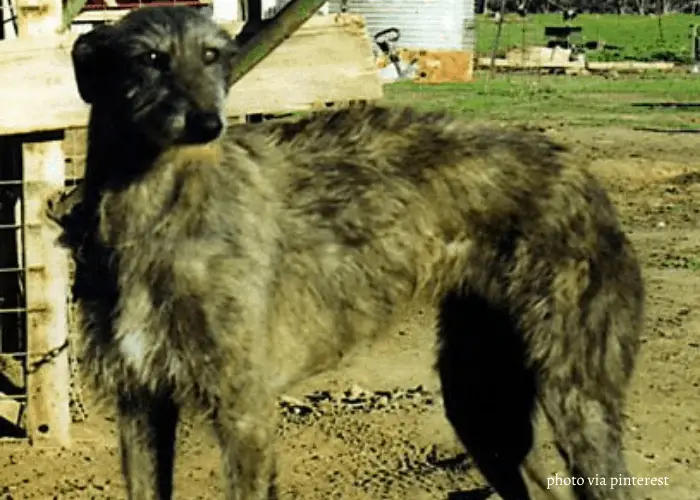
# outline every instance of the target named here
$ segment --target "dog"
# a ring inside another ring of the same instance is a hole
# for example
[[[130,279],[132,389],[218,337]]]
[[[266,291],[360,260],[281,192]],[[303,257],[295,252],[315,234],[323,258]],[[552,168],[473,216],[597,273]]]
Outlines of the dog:
[[[489,484],[505,500],[531,499],[523,470],[533,442],[533,419],[539,404],[553,429],[556,443],[573,476],[629,475],[622,453],[623,405],[640,343],[645,291],[636,253],[620,226],[615,208],[597,180],[563,146],[534,131],[461,121],[446,113],[367,105],[253,125],[227,125],[225,113],[232,59],[240,49],[235,40],[209,18],[187,7],[146,7],[131,12],[114,25],[98,27],[76,39],[72,54],[79,95],[91,105],[86,172],[79,192],[54,201],[49,212],[60,225],[76,263],[75,293],[82,315],[84,368],[98,391],[117,407],[123,473],[130,499],[171,498],[175,433],[180,409],[187,405],[208,414],[221,448],[226,497],[230,500],[262,500],[276,497],[273,441],[276,397],[294,383],[336,365],[338,360],[385,332],[395,312],[417,298],[438,306],[437,361],[446,417]],[[578,500],[630,499],[630,490],[600,487],[585,482],[572,488]]]

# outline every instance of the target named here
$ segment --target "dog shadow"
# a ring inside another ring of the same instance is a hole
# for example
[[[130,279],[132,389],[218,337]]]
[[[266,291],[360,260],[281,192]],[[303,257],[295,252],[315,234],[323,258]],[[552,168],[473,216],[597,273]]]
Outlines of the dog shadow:
[[[488,486],[484,486],[467,490],[456,490],[448,493],[446,500],[485,500],[489,498],[494,494],[494,490]],[[459,470],[466,470],[473,466],[466,453],[459,453],[456,456],[433,461],[433,465],[442,469]]]
[[[485,500],[491,497],[495,492],[489,487],[479,487],[479,488],[468,490],[453,491],[448,494],[446,500]]]

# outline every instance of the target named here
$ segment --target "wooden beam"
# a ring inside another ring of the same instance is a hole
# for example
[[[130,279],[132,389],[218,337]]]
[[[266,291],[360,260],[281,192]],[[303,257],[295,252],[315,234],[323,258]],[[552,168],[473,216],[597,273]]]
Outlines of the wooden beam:
[[[319,101],[373,100],[383,95],[369,39],[361,16],[346,14],[326,16],[314,16],[268,57],[232,87],[227,104],[227,114],[231,116],[304,110]],[[0,135],[86,126],[89,109],[78,96],[69,52],[77,35],[67,34],[0,42],[0,94],[3,98],[0,116]],[[243,24],[239,22],[223,25],[234,35]]]
[[[68,356],[68,332],[67,309],[68,277],[67,254],[53,244],[59,235],[58,228],[47,224],[43,215],[47,195],[65,186],[65,157],[62,149],[63,131],[28,137],[22,147],[23,169],[24,259],[26,282],[25,286],[27,339],[28,434],[33,444],[49,444],[67,447],[70,443],[70,376]],[[55,33],[61,23],[62,7],[61,0],[22,0],[19,5],[19,39],[45,36]]]
[[[664,62],[660,61],[656,62],[630,61],[589,61],[587,64],[587,69],[591,71],[627,71],[631,72],[654,71],[672,71],[677,65],[673,62]]]
[[[60,32],[65,32],[69,30],[73,21],[87,4],[87,0],[67,0],[65,8],[63,11],[61,24],[59,28]],[[109,0],[105,2],[107,6],[116,6],[116,2]]]
[[[133,9],[117,8],[116,9],[102,10],[85,10],[76,15],[75,17],[71,22],[76,24],[95,23],[114,23],[130,12]]]
[[[250,11],[247,15],[257,17],[250,17],[250,23],[246,23],[238,36],[242,36],[245,43],[240,52],[232,62],[233,72],[231,80],[234,84],[240,80],[275,50],[281,44],[302,26],[327,0],[292,0],[279,12],[274,17],[260,26],[260,0],[247,0]],[[258,32],[249,37],[247,30],[251,25],[254,29],[261,28]]]
[[[586,62],[576,61],[522,61],[510,59],[495,59],[495,66],[500,68],[515,69],[564,69],[598,71],[609,71],[613,70],[620,71],[638,72],[647,71],[671,71],[676,65],[672,62],[646,62],[626,61],[608,62],[590,61]],[[482,68],[489,67],[491,63],[490,58],[481,57],[478,61],[478,66]]]
[[[508,59],[498,59],[493,60],[493,66],[500,68],[527,69],[585,69],[585,64],[578,61],[529,61],[527,60],[523,61]],[[478,60],[479,67],[490,67],[492,63],[491,58],[485,58],[483,57]]]
[[[133,8],[122,8],[116,2],[114,6],[107,9],[89,9],[80,11],[71,21],[72,24],[101,23],[113,23],[117,21],[125,15],[134,10]],[[237,19],[229,19],[222,17],[216,17],[216,15],[213,17],[219,22],[227,22],[234,21]],[[201,7],[213,4],[207,0],[200,1]],[[105,0],[106,3],[116,0]],[[199,6],[191,8],[201,8]],[[226,9],[223,14],[227,14]],[[218,14],[222,14],[219,10]]]

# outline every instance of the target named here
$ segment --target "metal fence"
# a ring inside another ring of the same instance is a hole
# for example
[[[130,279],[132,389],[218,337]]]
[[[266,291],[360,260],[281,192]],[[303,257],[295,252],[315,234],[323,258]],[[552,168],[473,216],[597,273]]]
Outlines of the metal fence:
[[[19,143],[10,137],[1,137],[0,142],[0,436],[4,434],[9,437],[23,437],[22,422],[23,410],[26,406],[27,396],[26,374],[27,370],[26,307],[24,293],[26,286],[26,275],[22,264],[23,258],[22,250],[24,233],[21,168],[21,152]]]
[[[0,137],[0,438],[27,439],[25,418],[28,400],[27,377],[33,368],[28,361],[32,353],[28,352],[27,331],[27,309],[25,291],[27,287],[27,270],[24,265],[25,206],[24,191],[25,186],[22,176],[22,154],[20,137]],[[85,129],[71,129],[66,131],[63,146],[66,158],[66,186],[75,185],[83,175],[85,160]],[[76,369],[71,369],[71,405],[73,421],[78,421],[87,417]],[[68,311],[70,334],[68,347],[71,367],[77,367],[77,361],[73,347],[76,330],[76,318],[68,290]]]

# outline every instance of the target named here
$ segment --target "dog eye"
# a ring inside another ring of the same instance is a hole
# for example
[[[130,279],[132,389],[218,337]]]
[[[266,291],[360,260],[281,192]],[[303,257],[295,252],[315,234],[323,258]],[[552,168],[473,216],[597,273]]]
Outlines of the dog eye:
[[[205,50],[204,48],[203,59],[206,65],[207,64],[211,64],[215,62],[219,59],[220,55],[220,53],[218,49],[212,48],[206,48]]]
[[[141,56],[142,64],[161,70],[165,70],[169,69],[170,65],[170,56],[166,53],[158,51],[148,51]]]

